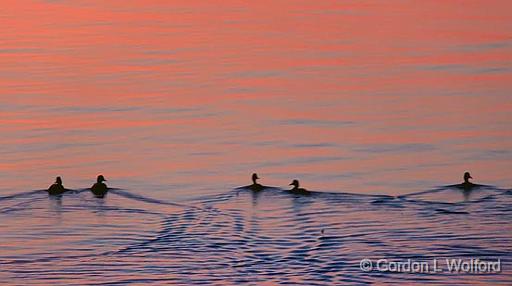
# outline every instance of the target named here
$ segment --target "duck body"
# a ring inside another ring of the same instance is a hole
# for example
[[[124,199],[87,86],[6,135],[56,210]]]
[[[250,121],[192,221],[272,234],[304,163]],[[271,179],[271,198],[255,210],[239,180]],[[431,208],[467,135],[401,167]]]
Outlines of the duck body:
[[[50,186],[47,191],[49,194],[50,195],[59,195],[67,191],[63,186],[61,177],[56,177],[56,179],[55,183]]]
[[[257,192],[261,191],[269,187],[265,186],[264,186],[260,184],[256,183],[255,184],[249,185],[245,187],[243,187],[251,190]]]
[[[291,192],[289,193],[300,195],[309,195],[312,193],[308,190],[303,188],[294,188],[288,191]]]
[[[105,195],[108,191],[108,187],[103,183],[95,183],[91,188],[91,192],[97,197],[104,197]]]
[[[54,183],[47,190],[49,195],[59,195],[65,192],[67,190],[60,184]]]
[[[461,190],[471,190],[476,189],[481,187],[485,187],[486,185],[475,184],[470,182],[468,183],[463,183],[451,185],[444,186],[448,188],[453,188]]]
[[[106,184],[102,182],[106,181],[102,175],[99,175],[97,179],[97,182],[91,187],[91,191],[95,196],[99,198],[103,198],[106,194],[108,192],[108,188]]]
[[[299,181],[297,180],[293,180],[291,184],[289,184],[293,186],[294,187],[290,190],[288,190],[288,192],[293,194],[300,195],[309,195],[312,193],[306,189],[302,188],[300,188]]]
[[[479,186],[479,185],[469,182],[464,182],[458,185],[458,187],[462,189],[467,190],[472,189]]]

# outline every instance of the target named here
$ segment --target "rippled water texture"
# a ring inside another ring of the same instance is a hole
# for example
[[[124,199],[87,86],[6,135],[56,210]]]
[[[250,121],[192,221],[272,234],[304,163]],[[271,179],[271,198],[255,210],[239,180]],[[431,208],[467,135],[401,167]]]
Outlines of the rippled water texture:
[[[40,0],[2,0],[0,7],[0,285],[168,284],[265,285],[338,285],[375,283],[511,284],[511,220],[512,152],[512,1],[280,1]],[[502,259],[504,272],[498,275],[363,273],[359,268],[360,258],[420,258],[449,257]],[[248,184],[252,172],[258,172],[264,184],[283,187],[296,177],[316,195],[297,197],[275,189],[257,194],[232,188]],[[461,182],[464,171],[471,171],[475,182],[495,186],[468,193],[437,187]],[[85,188],[90,187],[98,174],[104,174],[113,190],[105,199],[95,199]],[[65,186],[79,191],[49,198],[43,190],[61,175]]]
[[[453,285],[510,285],[512,278],[510,270],[512,263],[512,191],[491,188],[479,189],[465,198],[460,190],[443,188],[402,197],[358,195],[343,193],[314,193],[309,196],[298,196],[276,189],[254,192],[242,189],[223,194],[198,198],[179,204],[148,198],[123,190],[114,190],[104,199],[95,199],[88,190],[66,194],[59,198],[49,197],[42,191],[1,198],[0,221],[0,277],[5,285],[59,285],[107,284],[111,285],[140,284],[265,285],[356,285],[376,283],[427,283]],[[451,258],[501,260],[503,271],[498,274],[465,274],[447,273],[427,274],[363,272],[358,267],[362,258],[404,261],[409,258],[422,261]]]

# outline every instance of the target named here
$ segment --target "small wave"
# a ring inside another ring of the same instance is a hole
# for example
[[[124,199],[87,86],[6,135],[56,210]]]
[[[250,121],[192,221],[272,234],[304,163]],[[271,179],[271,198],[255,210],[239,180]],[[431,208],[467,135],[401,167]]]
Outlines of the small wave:
[[[428,194],[432,194],[440,192],[446,189],[445,187],[439,187],[441,188],[437,188],[429,190],[428,190],[412,193],[407,194],[398,196],[398,198],[405,199],[411,197],[423,195]]]
[[[203,276],[213,284],[231,285],[266,281],[271,284],[342,285],[347,283],[356,285],[383,282],[397,284],[410,282],[411,276],[398,273],[363,273],[358,269],[361,258],[379,256],[400,258],[463,257],[486,254],[510,262],[509,246],[512,241],[510,234],[502,231],[502,225],[510,219],[510,197],[507,191],[483,191],[475,200],[458,202],[428,201],[433,195],[441,199],[451,195],[460,195],[460,191],[452,190],[427,191],[400,197],[366,194],[314,192],[309,196],[297,196],[277,188],[258,192],[236,189],[224,193],[188,200],[182,204],[141,195],[123,189],[110,189],[111,197],[97,199],[83,189],[56,197],[47,205],[45,197],[33,194],[11,202],[13,209],[24,209],[24,212],[7,211],[4,221],[24,221],[20,225],[11,223],[6,231],[3,227],[0,237],[2,272],[14,277],[28,275],[47,284],[55,282],[62,276],[72,278],[79,285],[94,275],[111,277],[102,282],[164,281],[167,277],[173,277],[173,284],[204,284]],[[452,282],[461,276],[431,274],[432,279],[438,282]],[[12,237],[19,239],[16,244],[5,242]],[[503,276],[492,276],[498,280]]]
[[[14,194],[5,196],[0,196],[0,201],[10,200],[15,199],[27,197],[33,196],[33,195],[42,193],[46,193],[46,190],[33,190],[35,191],[31,191]]]
[[[210,195],[201,196],[189,199],[188,202],[205,204],[221,202],[227,201],[234,197],[238,196],[240,192],[247,191],[251,191],[245,188],[241,187],[240,187],[224,193],[222,193]]]
[[[168,205],[182,207],[190,207],[188,206],[177,203],[164,201],[152,198],[143,196],[142,195],[134,194],[124,190],[118,189],[109,189],[109,193],[112,193],[126,198],[148,203],[164,205]]]
[[[12,212],[14,212],[27,209],[31,204],[39,200],[41,200],[41,198],[32,198],[32,199],[16,203],[13,205],[6,207],[0,209],[0,213],[4,214]]]
[[[469,214],[469,212],[465,211],[460,211],[444,209],[437,209],[435,210],[439,213],[446,214]]]
[[[125,190],[117,189],[109,189],[109,193],[112,193],[128,199],[131,199],[136,201],[148,203],[152,204],[172,206],[187,209],[195,209],[207,212],[219,212],[218,210],[212,207],[199,207],[197,206],[178,203],[161,200],[148,197],[132,193]]]

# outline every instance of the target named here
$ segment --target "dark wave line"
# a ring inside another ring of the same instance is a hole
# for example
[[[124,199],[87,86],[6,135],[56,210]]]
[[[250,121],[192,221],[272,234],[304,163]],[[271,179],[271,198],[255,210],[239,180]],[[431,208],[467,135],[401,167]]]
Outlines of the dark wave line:
[[[214,203],[223,201],[227,201],[233,197],[238,196],[241,190],[241,188],[237,188],[227,192],[210,195],[206,195],[192,198],[185,200],[191,202],[210,203]]]
[[[472,184],[472,188],[479,188],[494,189],[498,189],[497,187],[492,185],[476,184]],[[458,189],[463,188],[465,187],[461,184],[454,184],[452,185],[440,186],[440,188],[452,188]]]
[[[149,203],[163,205],[167,205],[186,208],[194,208],[201,209],[201,208],[193,206],[178,203],[165,201],[148,197],[132,193],[124,190],[118,189],[109,189],[109,193],[112,193],[126,198],[144,202]]]
[[[31,259],[11,259],[9,260],[5,259],[0,261],[0,265],[26,264],[45,262],[59,261],[59,262],[79,259],[90,258],[92,260],[117,253],[117,251],[109,250],[104,252],[88,254],[78,255],[74,255],[62,257],[53,256]]]
[[[194,215],[193,210],[188,210],[183,213],[179,214],[173,214],[162,220],[161,224],[163,227],[158,232],[156,236],[152,238],[144,240],[144,241],[127,246],[117,251],[112,254],[124,254],[132,252],[134,250],[140,250],[140,248],[153,244],[166,239],[170,237],[174,237],[178,238],[182,236],[184,232],[184,227],[174,227],[173,221],[177,221],[188,218],[182,218],[189,216]]]
[[[427,194],[431,194],[446,190],[446,187],[439,187],[437,188],[423,191],[407,194],[398,196],[397,198],[402,199],[409,198],[407,197],[422,195]]]
[[[36,201],[42,199],[40,198],[37,198],[26,201],[23,201],[7,207],[0,209],[0,213],[4,214],[17,211],[21,209],[22,209],[22,207],[29,205]]]
[[[34,194],[46,192],[46,190],[33,190],[35,191],[24,192],[10,195],[6,196],[0,196],[0,201],[9,200],[22,197],[26,197],[34,195]]]
[[[127,191],[119,189],[109,189],[109,192],[126,198],[148,203],[153,204],[166,205],[184,208],[187,209],[193,209],[205,212],[213,212],[220,215],[228,215],[217,209],[212,207],[200,207],[192,205],[183,204],[156,199],[136,194],[131,193]]]
[[[469,214],[469,212],[465,211],[461,211],[445,209],[439,209],[441,208],[435,210],[439,213],[446,214]]]

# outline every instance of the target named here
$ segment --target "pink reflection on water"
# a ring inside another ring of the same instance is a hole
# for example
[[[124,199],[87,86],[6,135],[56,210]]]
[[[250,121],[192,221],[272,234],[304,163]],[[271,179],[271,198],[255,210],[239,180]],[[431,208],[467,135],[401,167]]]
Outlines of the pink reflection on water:
[[[463,171],[470,170],[483,182],[499,185],[511,185],[506,170],[511,167],[510,99],[511,53],[509,12],[511,4],[507,1],[465,3],[463,8],[456,2],[371,3],[358,1],[311,3],[306,1],[195,3],[187,1],[73,2],[7,1],[2,13],[0,63],[3,68],[0,78],[0,89],[2,145],[6,147],[0,167],[4,172],[2,188],[5,193],[40,188],[57,174],[64,175],[69,186],[86,187],[98,172],[115,178],[114,183],[125,188],[148,188],[162,197],[172,198],[219,191],[245,182],[252,171],[266,173],[265,180],[274,185],[283,185],[298,176],[311,188],[319,190],[398,194],[459,181]]]

